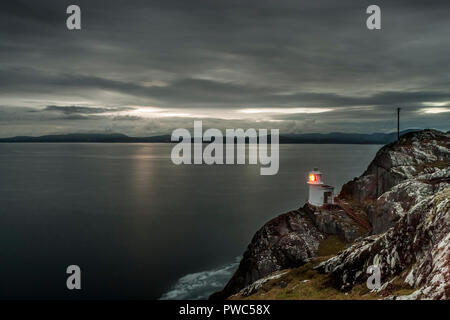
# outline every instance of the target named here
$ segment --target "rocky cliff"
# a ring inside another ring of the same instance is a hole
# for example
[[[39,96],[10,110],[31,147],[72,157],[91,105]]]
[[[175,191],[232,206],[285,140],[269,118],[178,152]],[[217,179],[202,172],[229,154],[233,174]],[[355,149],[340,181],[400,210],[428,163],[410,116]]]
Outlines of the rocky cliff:
[[[372,236],[363,239],[331,259],[319,265],[318,269],[331,275],[338,285],[344,290],[367,278],[365,271],[371,264],[380,266],[383,277],[392,281],[405,270],[408,271],[403,280],[415,289],[413,293],[400,298],[417,298],[450,299],[450,134],[430,130],[426,130],[418,133],[405,135],[398,142],[383,147],[363,175],[345,185],[342,189],[340,197],[354,199],[366,212],[373,227]],[[389,287],[389,282],[385,282],[385,287]]]
[[[402,136],[399,141],[385,146],[380,150],[363,175],[344,185],[337,199],[340,205],[317,208],[307,205],[299,209],[279,216],[265,224],[255,235],[250,243],[236,272],[222,291],[213,295],[212,299],[222,299],[238,293],[235,297],[247,297],[256,292],[260,285],[266,281],[281,281],[276,279],[293,279],[289,276],[273,273],[281,270],[295,268],[307,264],[315,271],[327,276],[326,285],[343,292],[347,292],[367,279],[366,269],[371,265],[381,266],[384,298],[394,283],[404,282],[413,289],[405,298],[423,298],[450,299],[450,134],[432,130],[426,130]],[[326,239],[340,239],[346,248],[333,256],[327,256],[327,246],[333,245]]]
[[[330,208],[317,209],[306,205],[302,208],[280,215],[267,223],[255,234],[243,256],[238,269],[223,290],[213,295],[211,299],[224,299],[256,281],[276,271],[299,266],[305,263],[318,254],[320,245],[330,235],[339,235],[343,240],[350,242],[367,232],[340,209]]]
[[[397,142],[389,144],[380,149],[364,174],[343,186],[338,198],[348,200],[365,211],[373,227],[373,233],[379,233],[385,231],[410,209],[418,200],[435,193],[449,181],[449,150],[450,138],[448,133],[443,133],[433,130],[425,130],[418,132],[405,134]]]

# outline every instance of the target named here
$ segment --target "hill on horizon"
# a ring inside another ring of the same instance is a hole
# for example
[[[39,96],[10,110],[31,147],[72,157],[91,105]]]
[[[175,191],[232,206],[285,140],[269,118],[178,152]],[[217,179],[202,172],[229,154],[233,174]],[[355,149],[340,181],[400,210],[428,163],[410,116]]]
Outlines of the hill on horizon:
[[[0,142],[6,143],[17,142],[40,142],[63,143],[67,142],[80,143],[82,142],[111,143],[173,143],[170,135],[161,135],[146,137],[134,137],[119,133],[72,133],[70,134],[62,134],[35,136],[18,136],[6,138],[0,138]],[[279,141],[282,144],[386,144],[397,140],[397,132],[385,133],[374,133],[370,134],[354,133],[332,132],[330,133],[316,133],[294,134],[281,134]],[[420,129],[408,129],[400,132],[400,135],[416,131],[420,131]]]

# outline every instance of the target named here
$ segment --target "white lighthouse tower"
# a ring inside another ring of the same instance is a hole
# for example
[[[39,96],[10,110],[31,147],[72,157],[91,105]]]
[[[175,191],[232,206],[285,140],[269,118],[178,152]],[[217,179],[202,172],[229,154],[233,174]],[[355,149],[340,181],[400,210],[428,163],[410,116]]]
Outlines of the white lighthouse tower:
[[[310,172],[308,176],[309,192],[309,196],[308,203],[314,206],[322,206],[326,204],[333,204],[333,199],[334,187],[330,186],[324,184],[322,180],[322,172],[319,171],[318,168],[314,168],[314,170]]]

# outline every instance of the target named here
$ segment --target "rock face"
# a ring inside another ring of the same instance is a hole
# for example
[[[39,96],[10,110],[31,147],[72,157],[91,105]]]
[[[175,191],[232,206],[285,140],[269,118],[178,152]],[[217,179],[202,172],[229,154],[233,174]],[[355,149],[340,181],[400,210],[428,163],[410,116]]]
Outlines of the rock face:
[[[314,225],[318,230],[326,235],[336,235],[344,239],[347,243],[351,243],[356,239],[368,232],[363,226],[361,226],[349,216],[344,210],[337,206],[331,205],[320,208],[314,207],[306,204],[301,210],[308,214]]]
[[[336,282],[344,289],[367,279],[366,269],[371,265],[379,266],[384,279],[394,276],[405,270],[410,270],[405,281],[416,289],[414,293],[401,298],[413,298],[450,299],[450,134],[428,130],[405,136],[397,143],[382,148],[363,176],[354,180],[343,187],[340,197],[352,197],[367,209],[370,222],[374,225],[373,233],[377,233],[358,242],[335,257],[323,263],[318,267],[321,271],[331,273]],[[379,195],[376,199],[372,183],[377,180],[375,174],[377,166],[384,168],[378,170]]]
[[[350,242],[361,235],[361,227],[349,217],[340,208],[319,209],[306,205],[302,208],[280,215],[267,223],[255,234],[243,256],[238,269],[223,290],[212,295],[210,299],[224,299],[256,281],[282,269],[297,267],[302,265],[317,255],[320,242],[330,235],[338,235]]]
[[[299,266],[316,256],[321,241],[329,235],[338,235],[353,245],[318,266],[318,270],[330,274],[340,288],[344,290],[367,279],[366,269],[372,265],[379,265],[383,282],[408,269],[408,275],[404,281],[415,288],[415,292],[405,298],[450,299],[450,134],[432,130],[404,134],[397,142],[382,147],[363,175],[344,185],[338,197],[344,203],[363,215],[354,220],[339,207],[316,208],[306,205],[298,210],[281,215],[267,223],[256,233],[246,251],[238,269],[222,292],[214,294],[211,298],[224,299],[260,279],[266,277],[275,271]],[[369,223],[361,223],[361,218],[367,219],[371,226],[371,233],[362,238]]]
[[[415,203],[415,196],[423,197],[435,193],[436,189],[431,187],[431,184],[448,181],[450,134],[432,130],[424,130],[419,132],[414,132],[403,135],[399,141],[386,145],[377,152],[376,156],[362,176],[349,182],[342,187],[339,198],[348,199],[358,204],[366,213],[373,228],[373,234],[383,232],[393,226],[398,219]],[[401,182],[414,180],[415,187],[420,188],[415,192],[411,192],[414,188],[403,186]]]

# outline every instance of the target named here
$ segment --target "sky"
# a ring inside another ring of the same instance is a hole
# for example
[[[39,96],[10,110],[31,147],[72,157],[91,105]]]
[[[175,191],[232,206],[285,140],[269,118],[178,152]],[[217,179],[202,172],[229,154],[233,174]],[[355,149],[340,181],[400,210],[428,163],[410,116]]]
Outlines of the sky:
[[[171,133],[175,128],[193,128],[193,120],[202,120],[204,127],[224,128],[256,128],[279,129],[281,133],[332,132],[390,132],[396,130],[396,107],[402,107],[402,128],[431,128],[450,130],[450,1],[384,1],[222,0],[93,0],[17,1],[1,0],[0,8],[0,137],[70,133],[122,133],[134,136],[148,136]],[[75,3],[81,7],[81,30],[68,30],[66,26],[66,7]],[[381,30],[368,30],[366,26],[366,9],[371,3],[381,7]]]

